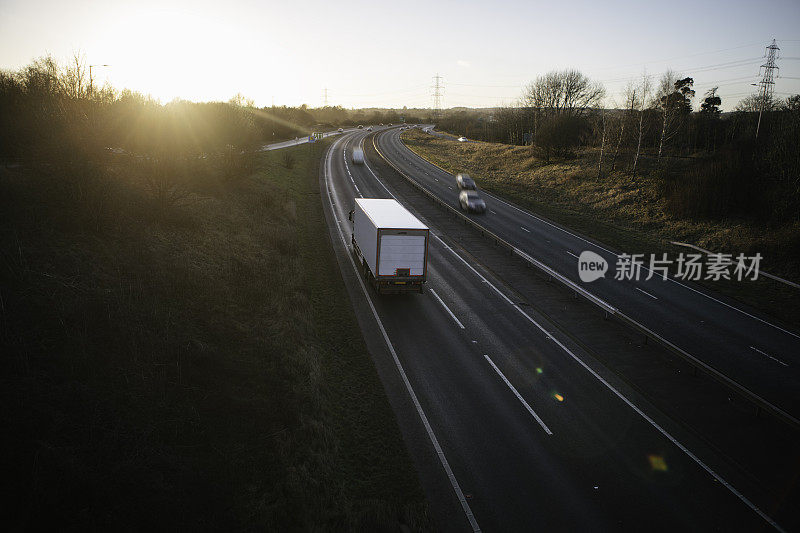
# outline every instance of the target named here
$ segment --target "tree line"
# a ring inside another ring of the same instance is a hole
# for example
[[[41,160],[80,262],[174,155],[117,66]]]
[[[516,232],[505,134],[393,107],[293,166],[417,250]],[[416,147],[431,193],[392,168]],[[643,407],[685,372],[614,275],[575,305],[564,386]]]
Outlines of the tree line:
[[[781,100],[754,95],[741,101],[732,113],[721,113],[722,101],[715,87],[697,98],[692,77],[666,71],[655,83],[648,75],[628,84],[622,94],[622,102],[604,105],[606,92],[601,84],[573,69],[543,74],[525,87],[517,105],[485,110],[448,110],[438,124],[440,128],[479,140],[529,146],[544,161],[573,158],[591,152],[598,178],[620,171],[635,176],[643,172],[661,177],[669,208],[682,216],[719,217],[741,214],[765,219],[798,220],[800,212],[800,94]]]
[[[319,108],[276,106],[257,108],[252,101],[239,93],[227,102],[196,103],[178,100],[163,104],[148,96],[129,90],[93,86],[84,60],[77,53],[70,64],[61,65],[50,56],[43,57],[16,71],[0,71],[0,160],[41,165],[83,157],[99,157],[110,150],[155,157],[199,158],[216,156],[225,157],[251,152],[266,143],[305,136],[320,129],[352,126],[358,124],[399,122],[401,115],[397,110],[348,110],[334,105]],[[421,120],[420,112],[413,116],[409,111],[407,119]]]

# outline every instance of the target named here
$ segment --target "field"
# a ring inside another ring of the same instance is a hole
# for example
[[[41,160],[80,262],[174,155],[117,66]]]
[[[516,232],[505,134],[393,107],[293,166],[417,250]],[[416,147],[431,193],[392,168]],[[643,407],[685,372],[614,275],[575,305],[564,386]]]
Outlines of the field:
[[[259,154],[247,170],[233,176],[204,161],[185,161],[170,167],[122,155],[66,179],[53,169],[7,168],[0,171],[0,290],[3,372],[0,384],[4,523],[12,529],[143,530],[422,530],[430,528],[424,495],[350,306],[328,236],[319,196],[318,173],[321,147],[301,147]]]
[[[683,218],[669,213],[663,193],[663,181],[652,160],[643,159],[640,172],[635,177],[619,170],[597,177],[597,151],[583,151],[574,159],[547,163],[539,158],[527,147],[479,142],[461,143],[412,130],[402,134],[403,142],[418,154],[451,173],[468,172],[480,186],[556,222],[627,253],[668,252],[672,258],[678,253],[692,251],[669,244],[673,241],[691,244],[716,252],[755,254],[759,251],[764,258],[761,268],[769,273],[787,277],[796,283],[800,267],[800,223],[772,226],[742,218],[718,220]],[[747,283],[725,282],[708,282],[708,286],[763,311],[786,324],[800,328],[800,294],[797,290],[767,279]],[[692,160],[675,160],[671,171],[679,175],[690,168]],[[609,168],[610,155],[606,153],[605,168]]]

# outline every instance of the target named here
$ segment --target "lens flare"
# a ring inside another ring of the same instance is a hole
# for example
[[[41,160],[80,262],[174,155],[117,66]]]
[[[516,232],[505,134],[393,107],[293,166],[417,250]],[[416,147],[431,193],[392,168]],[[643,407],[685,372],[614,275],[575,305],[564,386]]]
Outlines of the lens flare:
[[[555,393],[554,392],[553,396],[557,401],[562,402],[564,401],[564,397],[561,394]]]
[[[667,464],[662,456],[654,455],[648,455],[648,459],[652,470],[655,471],[660,471],[664,472],[668,471]]]

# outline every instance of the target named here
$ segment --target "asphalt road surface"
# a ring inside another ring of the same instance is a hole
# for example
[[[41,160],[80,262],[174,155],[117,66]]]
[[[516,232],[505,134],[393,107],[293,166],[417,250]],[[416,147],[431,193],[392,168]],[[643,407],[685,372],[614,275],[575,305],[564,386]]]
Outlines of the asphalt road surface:
[[[438,229],[433,226],[428,259],[428,282],[423,295],[378,295],[357,275],[350,248],[351,226],[347,217],[356,197],[390,198],[395,194],[369,165],[353,165],[349,155],[368,133],[356,130],[334,140],[324,158],[322,190],[334,246],[360,322],[417,467],[439,528],[456,531],[619,531],[758,531],[780,528],[770,517],[709,467],[659,424],[658,417],[580,348],[541,317],[523,309],[481,267],[464,258]],[[491,209],[515,211],[507,216],[496,215],[499,229],[525,224],[533,235],[540,235],[532,218],[487,197]],[[592,244],[558,235],[554,248],[579,252]],[[383,150],[398,141],[395,131],[377,136]],[[419,174],[421,163],[407,163],[409,170]],[[431,172],[424,179],[445,181]],[[456,195],[443,184],[442,194]],[[661,315],[675,321],[665,310]]]
[[[485,215],[468,215],[489,230],[584,288],[675,345],[707,364],[795,418],[800,420],[800,335],[773,322],[756,311],[699,286],[669,277],[664,281],[658,273],[648,280],[649,270],[643,269],[639,281],[613,279],[619,254],[600,243],[596,243],[481,190],[487,208]],[[428,190],[458,209],[457,187],[453,176],[415,154],[402,143],[399,130],[392,130],[377,136],[377,144],[384,156]],[[578,275],[578,256],[585,250],[593,251],[604,258],[610,267],[606,277],[590,283],[581,282]],[[632,255],[638,250],[621,250]]]

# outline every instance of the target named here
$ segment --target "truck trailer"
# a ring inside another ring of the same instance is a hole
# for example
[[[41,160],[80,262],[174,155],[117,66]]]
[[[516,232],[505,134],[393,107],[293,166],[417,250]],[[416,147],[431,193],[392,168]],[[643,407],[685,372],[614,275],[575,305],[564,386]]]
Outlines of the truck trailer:
[[[389,293],[422,292],[427,272],[427,255],[429,236],[429,229],[394,199],[379,199],[357,198],[349,217],[353,225],[352,241],[353,251],[364,276],[375,288],[378,293],[384,294]]]

